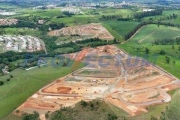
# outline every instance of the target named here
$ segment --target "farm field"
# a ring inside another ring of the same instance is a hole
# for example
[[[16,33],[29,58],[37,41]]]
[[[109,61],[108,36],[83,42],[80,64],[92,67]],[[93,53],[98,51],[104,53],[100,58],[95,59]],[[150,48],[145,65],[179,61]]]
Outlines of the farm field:
[[[26,71],[27,70],[18,69],[12,72],[11,75],[13,75],[13,79],[12,77],[8,83],[7,79],[11,77],[9,75],[1,76],[0,75],[0,80],[5,82],[3,86],[1,86],[0,95],[1,96],[0,99],[1,100],[0,105],[1,110],[0,115],[1,120],[3,118],[8,114],[9,114],[16,108],[26,100],[31,95],[42,87],[53,81],[58,78],[63,76],[66,75],[71,72],[71,68],[67,67],[61,67],[55,68],[50,65],[53,63],[49,63],[47,67],[36,68],[32,70]],[[18,97],[17,95],[18,93]]]

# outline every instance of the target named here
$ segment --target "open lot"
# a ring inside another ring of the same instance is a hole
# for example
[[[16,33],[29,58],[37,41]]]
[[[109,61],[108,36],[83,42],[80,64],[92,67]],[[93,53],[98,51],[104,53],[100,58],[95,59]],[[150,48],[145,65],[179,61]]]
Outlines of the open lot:
[[[52,112],[64,107],[72,107],[78,102],[82,100],[86,101],[90,101],[98,98],[102,99],[108,103],[122,109],[128,113],[132,116],[138,115],[143,112],[148,112],[147,107],[151,105],[162,104],[166,103],[171,101],[171,96],[166,92],[168,91],[176,89],[180,87],[180,82],[173,76],[162,69],[150,63],[143,59],[130,56],[126,53],[114,46],[103,46],[95,48],[86,48],[80,52],[67,55],[65,56],[75,60],[73,66],[77,66],[80,61],[86,63],[86,66],[70,74],[59,79],[44,87],[38,91],[33,95],[24,103],[15,110],[14,113],[19,115],[25,112],[30,113],[33,111],[38,111],[42,115],[48,111]],[[100,60],[104,57],[103,61]]]
[[[89,38],[93,38],[97,37],[104,40],[113,40],[114,38],[106,29],[99,24],[91,23],[93,24],[82,25],[78,26],[70,27],[63,28],[59,30],[50,31],[48,34],[48,35],[53,36],[69,36],[73,37],[73,38],[74,39],[69,39],[67,40],[78,41]],[[74,37],[72,36],[76,36]]]
[[[13,25],[18,23],[18,20],[16,19],[0,19],[0,25]]]

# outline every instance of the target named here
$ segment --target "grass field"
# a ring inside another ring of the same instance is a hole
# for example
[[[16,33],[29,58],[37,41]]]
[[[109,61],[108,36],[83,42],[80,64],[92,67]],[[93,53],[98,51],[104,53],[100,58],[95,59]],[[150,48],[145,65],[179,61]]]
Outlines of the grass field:
[[[131,117],[127,120],[151,120],[152,115],[153,116],[159,119],[161,115],[161,112],[165,110],[168,105],[169,104],[164,104],[160,105],[154,106],[149,106],[148,108],[149,112],[147,113],[143,113],[139,115],[134,117]]]
[[[169,105],[166,111],[165,110],[165,115],[164,115],[166,119],[167,120],[179,120],[180,116],[179,111],[180,113],[180,103],[179,98],[180,94],[180,90],[177,90],[174,94],[172,98],[172,100]]]
[[[179,33],[180,33],[180,29],[175,27],[162,26],[162,25],[158,27],[157,25],[153,24],[149,25],[148,25],[141,29],[142,30],[138,32],[130,41],[130,43],[136,43],[147,44],[145,43],[152,44],[150,43],[154,42],[155,39],[170,39],[175,38],[180,36]]]
[[[122,15],[120,16],[125,17],[133,15],[133,11],[129,9],[120,9],[106,8],[107,9],[101,8],[99,8],[94,10],[92,9],[87,10],[89,9],[85,10],[82,11],[87,15],[102,15],[100,16],[105,15]]]
[[[1,28],[1,31],[3,31],[3,35],[30,35],[38,37],[41,33],[40,31],[33,29],[18,28]]]
[[[70,47],[66,47],[64,48],[59,48],[55,50],[55,52],[62,53],[68,53],[73,51],[74,49]]]
[[[166,20],[168,19],[162,21],[165,22],[176,24],[180,24],[180,14],[179,10],[166,10],[164,11],[163,11],[162,15],[152,16],[143,18],[145,19],[143,20],[150,20],[148,19],[153,18],[153,20],[158,21],[158,19],[166,17],[173,14],[173,13],[177,15],[177,18],[176,19]]]
[[[128,34],[133,28],[139,24],[138,22],[134,22],[124,21],[110,20],[108,21],[102,22],[107,25],[108,25],[121,36],[124,38],[126,34]]]
[[[21,104],[29,97],[33,94],[38,90],[49,83],[61,77],[66,75],[71,72],[71,67],[59,67],[55,68],[50,65],[49,65],[46,67],[36,68],[32,70],[27,71],[19,69],[17,69],[14,71],[9,75],[2,76],[1,75],[0,80],[5,82],[3,86],[0,86],[0,106],[1,110],[0,115],[0,119],[1,119],[8,114],[9,114],[16,108]],[[13,77],[8,83],[7,79],[10,78],[10,75],[13,75]],[[49,60],[49,63],[52,64],[53,62]]]
[[[41,10],[29,9],[25,8],[27,9],[22,9],[18,11],[18,15],[13,16],[13,17],[24,16],[34,15],[35,16],[40,16],[42,18],[50,18],[62,15],[62,11],[61,13],[60,9],[55,9],[45,10]]]

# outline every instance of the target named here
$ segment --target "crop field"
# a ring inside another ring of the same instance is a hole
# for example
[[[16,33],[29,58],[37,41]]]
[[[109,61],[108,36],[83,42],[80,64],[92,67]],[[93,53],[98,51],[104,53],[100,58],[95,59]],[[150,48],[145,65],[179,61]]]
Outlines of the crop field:
[[[1,119],[5,116],[10,113],[27,99],[31,95],[42,87],[53,81],[58,78],[63,76],[66,75],[71,72],[71,68],[61,67],[56,68],[52,67],[50,64],[46,67],[36,68],[32,70],[26,71],[27,70],[18,69],[12,72],[11,75],[13,75],[13,79],[12,77],[9,82],[6,80],[10,78],[10,75],[0,76],[0,80],[4,82],[4,86],[0,86],[0,101],[1,99],[0,106],[1,109],[0,116]]]

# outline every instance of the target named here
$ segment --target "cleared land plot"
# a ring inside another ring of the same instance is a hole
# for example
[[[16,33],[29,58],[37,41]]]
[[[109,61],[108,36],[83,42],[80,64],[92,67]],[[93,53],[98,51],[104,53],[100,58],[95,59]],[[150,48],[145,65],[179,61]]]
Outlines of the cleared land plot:
[[[71,27],[63,28],[59,30],[55,30],[48,33],[48,35],[53,36],[71,36],[75,35],[75,36],[79,35],[77,36],[82,36],[83,38],[80,39],[80,40],[84,40],[83,39],[85,37],[89,38],[91,35],[91,38],[93,38],[97,37],[104,40],[113,40],[114,38],[106,29],[99,24],[92,23],[92,24],[83,25]],[[76,39],[74,37],[75,41],[78,41],[79,39]]]
[[[86,70],[82,70],[75,73],[72,75],[77,76],[89,77],[102,78],[111,78],[119,76],[118,75],[118,73],[115,69],[114,71],[110,70],[109,71],[107,70],[94,70],[90,69],[88,70],[87,68]]]
[[[157,104],[162,104],[170,101],[171,98],[166,92],[180,87],[180,83],[175,77],[168,74],[161,69],[149,63],[148,66],[146,64],[136,67],[130,67],[127,69],[126,67],[122,67],[125,62],[121,62],[121,65],[117,67],[107,68],[88,67],[88,66],[85,67],[57,80],[41,89],[32,96],[24,103],[17,109],[21,113],[26,112],[30,113],[35,110],[42,114],[46,114],[47,109],[53,112],[59,109],[59,108],[73,106],[79,101],[83,100],[87,101],[91,101],[98,98],[105,100],[109,104],[116,106],[122,109],[132,116],[138,115],[144,112],[148,112],[147,106]],[[118,56],[123,56],[123,59],[127,60],[128,55],[114,46],[102,46],[93,49],[88,47],[81,52],[73,54],[80,57],[76,58],[75,57],[75,61],[83,61],[86,56],[91,55],[97,55],[93,61],[94,63],[100,55],[107,55],[116,56],[113,61],[118,61],[119,60]],[[107,70],[108,68],[112,73],[111,78],[104,74],[103,73],[103,78],[100,78],[103,72]],[[122,69],[122,73],[116,76],[114,71],[117,71],[118,69]],[[133,59],[131,62],[135,62]],[[109,61],[112,61],[110,58]],[[47,103],[47,105],[44,104]]]

